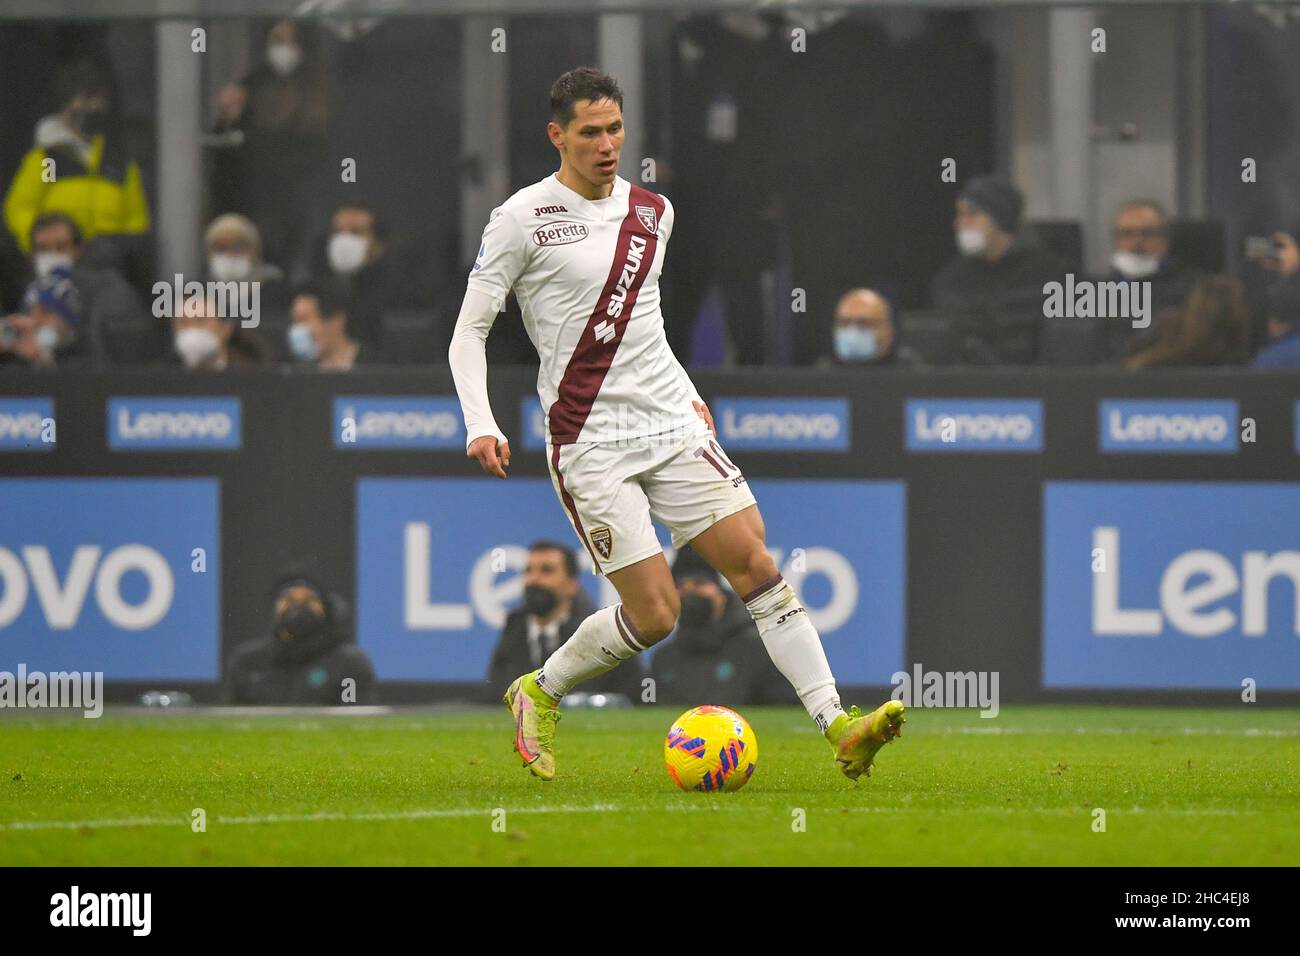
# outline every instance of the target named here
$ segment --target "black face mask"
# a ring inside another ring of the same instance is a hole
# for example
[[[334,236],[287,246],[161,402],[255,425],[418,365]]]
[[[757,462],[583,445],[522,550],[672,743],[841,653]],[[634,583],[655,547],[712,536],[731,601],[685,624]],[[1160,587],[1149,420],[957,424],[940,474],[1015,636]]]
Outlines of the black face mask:
[[[279,635],[288,637],[294,640],[302,640],[318,635],[325,627],[325,617],[305,604],[295,604],[290,606],[278,617],[276,630]]]
[[[706,596],[695,594],[681,596],[681,608],[679,618],[681,625],[688,627],[700,627],[710,623],[713,615],[713,602]]]
[[[559,603],[559,598],[554,592],[547,588],[537,585],[526,585],[524,596],[524,606],[527,612],[535,616],[544,617],[553,611]]]

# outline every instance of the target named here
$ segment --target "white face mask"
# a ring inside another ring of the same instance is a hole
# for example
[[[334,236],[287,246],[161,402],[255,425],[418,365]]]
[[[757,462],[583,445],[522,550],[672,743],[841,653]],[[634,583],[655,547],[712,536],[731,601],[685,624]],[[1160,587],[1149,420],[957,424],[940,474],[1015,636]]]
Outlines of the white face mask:
[[[1119,250],[1113,254],[1111,262],[1114,269],[1127,279],[1142,279],[1154,274],[1158,271],[1160,263],[1159,257]]]
[[[230,281],[242,281],[248,279],[252,272],[252,261],[248,256],[231,254],[218,253],[212,255],[209,259],[209,273],[214,280],[223,282]]]
[[[963,227],[958,230],[956,237],[958,247],[961,253],[966,256],[979,256],[988,248],[988,237],[984,231],[976,227]]]
[[[290,74],[300,65],[302,57],[302,51],[297,45],[290,43],[277,42],[267,45],[267,60],[272,69],[282,77]]]
[[[35,331],[35,338],[38,348],[43,352],[48,353],[52,353],[58,345],[60,340],[60,333],[55,327],[48,325],[42,325]]]
[[[365,261],[369,248],[368,240],[364,237],[349,233],[335,233],[329,240],[327,255],[330,266],[333,271],[340,274],[350,274],[361,268]]]
[[[220,348],[220,339],[210,330],[199,328],[185,328],[176,333],[174,347],[188,368],[200,366],[212,358]]]
[[[295,323],[288,328],[288,343],[291,351],[295,358],[301,361],[313,361],[319,357],[320,347],[308,326],[301,323]]]
[[[73,257],[69,254],[56,252],[35,252],[33,256],[33,264],[36,275],[40,278],[45,278],[58,268],[68,272],[72,270],[74,263]]]

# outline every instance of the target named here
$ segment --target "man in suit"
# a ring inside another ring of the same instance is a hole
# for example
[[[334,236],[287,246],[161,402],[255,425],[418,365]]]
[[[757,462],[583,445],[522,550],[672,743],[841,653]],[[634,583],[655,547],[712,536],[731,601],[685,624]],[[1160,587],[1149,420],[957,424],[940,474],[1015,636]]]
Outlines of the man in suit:
[[[543,540],[531,544],[524,574],[524,602],[508,616],[491,658],[488,679],[491,698],[497,700],[516,676],[536,669],[571,636],[581,622],[596,610],[595,604],[581,585],[576,556],[570,548],[557,542]],[[642,675],[637,667],[622,667],[583,683],[583,691],[591,693],[623,693],[634,702],[640,700]]]

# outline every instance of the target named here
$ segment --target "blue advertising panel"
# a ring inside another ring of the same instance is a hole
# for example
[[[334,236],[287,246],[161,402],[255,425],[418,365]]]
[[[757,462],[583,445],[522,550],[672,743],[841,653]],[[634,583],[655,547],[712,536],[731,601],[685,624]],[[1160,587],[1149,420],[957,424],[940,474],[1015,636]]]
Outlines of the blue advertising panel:
[[[844,398],[798,398],[775,396],[737,398],[719,397],[710,404],[719,442],[729,451],[797,451],[842,452],[851,448],[851,420],[849,402]]]
[[[586,568],[590,564],[547,479],[514,478],[500,484],[479,479],[361,478],[357,486],[357,614],[359,643],[371,656],[381,680],[483,680],[490,655],[507,613],[520,603],[527,544],[539,538],[553,538],[574,547]],[[905,633],[905,492],[901,481],[800,481],[760,479],[752,482],[768,528],[768,546],[784,575],[795,584],[823,638],[830,662],[840,683],[888,685],[890,675],[903,666]],[[601,606],[619,600],[608,580],[585,574],[583,584]],[[667,530],[659,529],[660,542],[668,544]]]
[[[106,679],[216,680],[219,675],[219,596],[220,578],[219,487],[215,479],[46,478],[42,479],[0,479],[6,515],[0,526],[0,670],[14,672],[20,662],[30,670],[102,671]]]
[[[1112,399],[1098,402],[1099,447],[1105,453],[1209,453],[1232,454],[1238,450],[1238,414],[1236,400]]]
[[[342,395],[334,397],[332,428],[333,444],[336,449],[382,450],[444,449],[464,449],[466,435],[460,406],[456,397],[438,396],[421,396]]]
[[[907,451],[915,452],[959,453],[964,452],[1041,452],[1043,447],[1043,421],[1042,402],[1037,399],[973,399],[917,398],[907,400],[905,407],[905,437]]]
[[[117,451],[143,450],[152,451],[238,450],[242,444],[241,400],[237,397],[221,396],[158,396],[111,397],[108,403],[108,448]]]
[[[1243,679],[1252,678],[1260,688],[1300,689],[1300,483],[1091,483],[1057,482],[1044,486],[1043,676],[1047,687],[1174,688],[1241,688]]]
[[[53,426],[54,422],[53,399],[46,396],[0,398],[0,452],[28,451],[43,452],[53,451],[56,446],[57,431]]]

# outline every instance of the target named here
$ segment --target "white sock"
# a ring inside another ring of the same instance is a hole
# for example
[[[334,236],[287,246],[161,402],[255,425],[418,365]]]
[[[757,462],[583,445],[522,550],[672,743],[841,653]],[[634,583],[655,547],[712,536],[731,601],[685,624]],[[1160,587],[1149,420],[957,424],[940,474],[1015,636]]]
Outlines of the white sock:
[[[551,697],[559,699],[579,683],[607,672],[646,648],[624,611],[622,603],[599,609],[584,619],[570,638],[547,658],[535,678],[537,685]]]
[[[755,622],[765,647],[775,665],[792,685],[808,712],[823,732],[838,715],[844,713],[839,700],[834,681],[820,638],[807,613],[788,582],[779,575],[770,582],[745,597],[745,602]]]

